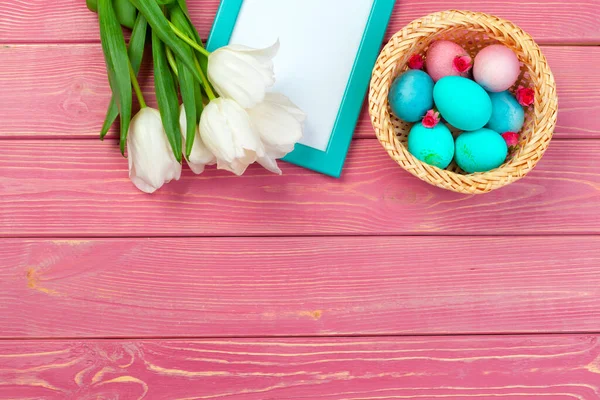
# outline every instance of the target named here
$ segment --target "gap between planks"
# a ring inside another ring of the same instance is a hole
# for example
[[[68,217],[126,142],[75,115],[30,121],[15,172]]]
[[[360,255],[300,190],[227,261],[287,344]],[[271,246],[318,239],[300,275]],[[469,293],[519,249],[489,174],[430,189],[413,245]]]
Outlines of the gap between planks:
[[[352,237],[365,238],[373,237],[382,238],[394,238],[398,237],[411,238],[428,237],[445,238],[443,237],[452,238],[458,237],[465,238],[500,238],[504,237],[535,238],[573,237],[582,238],[593,238],[600,237],[600,234],[582,233],[561,233],[541,232],[537,234],[526,233],[522,234],[516,233],[487,234],[457,233],[434,233],[436,232],[422,234],[416,233],[401,233],[395,234],[391,233],[377,234],[370,232],[366,232],[363,234],[352,233],[320,234],[298,234],[284,233],[275,235],[271,234],[256,234],[252,233],[241,235],[191,235],[185,234],[179,235],[175,234],[154,236],[129,234],[125,236],[109,235],[90,235],[86,236],[76,235],[16,235],[4,236],[0,235],[0,242],[9,240],[32,239],[81,240],[114,239],[170,239],[176,238],[183,239],[214,239],[225,238],[229,239],[258,238],[268,239],[281,238],[300,238],[304,239],[317,238],[354,238]]]
[[[338,339],[363,339],[396,338],[407,339],[430,338],[457,338],[474,337],[491,338],[514,337],[545,337],[552,336],[559,337],[582,336],[591,336],[600,335],[600,331],[548,331],[514,332],[507,331],[505,332],[443,333],[395,334],[340,334],[324,335],[320,334],[308,335],[292,335],[288,334],[280,335],[236,335],[228,336],[224,335],[206,336],[170,335],[160,336],[105,336],[101,337],[91,336],[62,336],[54,337],[50,336],[32,337],[0,337],[0,342],[17,341],[29,342],[42,341],[88,341],[92,342],[103,341],[153,341],[157,340],[182,341],[201,341],[222,340],[226,341],[237,340],[263,340],[278,339],[282,340],[321,339],[325,340]]]
[[[0,46],[35,46],[42,45],[46,46],[65,45],[69,45],[73,46],[80,45],[101,44],[100,40],[91,40],[85,39],[78,41],[55,41],[51,42],[37,41],[4,41],[0,40]],[[600,46],[600,42],[596,43],[597,42],[590,43],[567,40],[557,41],[555,42],[551,41],[547,42],[542,40],[536,42],[538,45],[546,47],[596,47]],[[387,41],[383,43],[384,45]]]
[[[61,141],[99,141],[105,143],[113,143],[118,142],[118,138],[113,136],[105,138],[104,140],[99,139],[99,137],[81,136],[70,136],[46,135],[36,136],[32,135],[16,136],[4,136],[0,135],[0,141],[36,141],[43,140],[60,142]],[[598,141],[600,138],[594,137],[572,137],[574,138],[564,137],[553,137],[552,141]],[[354,141],[369,140],[377,140],[377,138],[375,137],[354,136],[352,140]]]

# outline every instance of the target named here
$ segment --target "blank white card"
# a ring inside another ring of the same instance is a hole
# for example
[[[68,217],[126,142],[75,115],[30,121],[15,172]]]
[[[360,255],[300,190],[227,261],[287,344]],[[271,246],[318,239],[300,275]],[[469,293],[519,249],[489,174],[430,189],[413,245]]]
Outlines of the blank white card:
[[[278,39],[281,45],[279,53],[275,59],[275,71],[277,81],[273,89],[286,95],[307,114],[304,138],[300,143],[318,150],[326,151],[346,88],[374,1],[368,0],[244,0],[231,38],[230,43],[241,44],[257,48],[269,47]]]

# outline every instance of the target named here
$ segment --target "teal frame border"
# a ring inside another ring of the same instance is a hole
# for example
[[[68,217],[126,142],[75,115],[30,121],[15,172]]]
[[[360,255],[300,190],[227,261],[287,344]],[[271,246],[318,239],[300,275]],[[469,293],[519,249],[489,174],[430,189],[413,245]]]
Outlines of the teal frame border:
[[[373,5],[357,54],[326,151],[322,151],[300,144],[296,145],[294,151],[287,155],[283,160],[339,179],[343,167],[370,81],[370,77],[382,44],[383,40],[396,0],[374,0]],[[207,45],[209,52],[229,44],[242,4],[244,0],[221,0],[220,4]]]

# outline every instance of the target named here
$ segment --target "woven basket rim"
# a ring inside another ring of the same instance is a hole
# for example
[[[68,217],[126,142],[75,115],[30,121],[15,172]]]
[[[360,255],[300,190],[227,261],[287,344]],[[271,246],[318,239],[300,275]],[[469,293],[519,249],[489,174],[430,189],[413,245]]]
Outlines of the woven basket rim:
[[[460,10],[449,10],[433,13],[413,21],[395,34],[384,47],[379,56],[372,75],[369,97],[369,112],[377,137],[392,159],[410,173],[427,182],[438,187],[462,193],[475,194],[486,193],[507,185],[523,177],[532,170],[548,148],[556,125],[558,104],[555,81],[546,59],[533,38],[512,22],[486,13]],[[493,171],[465,175],[431,166],[420,161],[413,156],[397,137],[389,111],[387,99],[389,88],[399,69],[403,66],[415,47],[433,42],[435,38],[444,33],[457,28],[483,33],[493,40],[512,48],[526,67],[531,78],[535,82],[536,100],[532,110],[532,130],[523,145],[511,160]]]

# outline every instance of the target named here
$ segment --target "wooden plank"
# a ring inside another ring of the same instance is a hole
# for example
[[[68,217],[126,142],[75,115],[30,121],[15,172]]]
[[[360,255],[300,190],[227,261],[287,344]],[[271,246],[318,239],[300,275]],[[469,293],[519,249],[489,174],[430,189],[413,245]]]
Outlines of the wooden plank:
[[[475,4],[470,0],[455,0],[451,2],[443,0],[403,0],[398,2],[391,20],[388,36],[397,31],[413,20],[430,13],[450,8],[487,12],[512,21],[534,36],[541,43],[565,44],[570,43],[600,44],[600,28],[597,23],[597,16],[600,12],[600,3],[596,0],[575,0],[567,2],[549,2],[542,0],[525,2],[518,0],[482,0]],[[67,41],[68,42],[86,42],[99,40],[98,27],[96,16],[88,11],[84,4],[67,0],[54,0],[51,8],[45,0],[31,0],[27,1],[0,1],[0,40],[5,43],[31,42],[42,43]],[[208,35],[218,6],[219,0],[188,1],[194,23],[205,39]]]
[[[4,94],[0,99],[0,118],[3,122],[0,128],[0,137],[81,137],[98,138],[111,95],[101,48],[99,44],[82,44],[78,45],[34,45],[0,46],[0,58],[3,62],[0,66],[0,85]],[[151,60],[151,56],[144,64],[141,72],[140,81],[151,105],[155,107]]]
[[[314,335],[419,334],[566,332],[599,332],[600,325],[600,237],[446,237],[220,238],[28,240],[24,239],[0,240],[0,338],[85,337],[182,337]]]
[[[153,196],[138,192],[128,179],[127,162],[119,153],[115,141],[66,140],[62,141],[3,140],[0,152],[0,237],[163,236],[332,235],[490,234],[600,234],[600,214],[596,211],[600,200],[600,140],[556,141],[538,166],[527,178],[495,192],[481,196],[466,196],[433,187],[408,174],[394,163],[376,140],[357,140],[351,148],[342,179],[338,180],[283,163],[284,176],[276,176],[255,165],[241,178],[212,168],[199,177],[186,170],[181,180],[170,184]]]
[[[81,45],[23,45],[0,47],[0,85],[3,89],[3,95],[0,99],[0,137],[57,137],[64,138],[85,137],[96,138],[103,121],[110,94],[101,50],[98,44]],[[600,137],[600,77],[594,73],[594,66],[600,63],[600,48],[564,47],[544,47],[557,80],[560,100],[560,107],[557,137],[582,138]],[[358,137],[375,137],[366,108],[362,114],[356,131]],[[141,82],[151,104],[155,104],[153,96],[152,79],[147,62],[141,76]]]
[[[78,43],[99,42],[100,38],[97,15],[89,11],[83,2],[68,0],[53,0],[51,7],[46,0],[30,0],[26,1],[6,1],[0,2],[0,43],[57,43],[61,42]],[[195,25],[203,38],[208,37],[220,0],[192,0],[187,2]]]
[[[519,0],[485,0],[474,2],[470,0],[399,0],[397,4],[388,29],[388,37],[399,30],[412,21],[425,15],[447,9],[454,9],[476,11],[488,13],[511,21],[529,33],[539,44],[600,44],[600,28],[597,17],[600,10],[600,3],[596,0],[578,0],[566,2],[550,2],[546,0],[523,1]]]
[[[148,341],[130,340],[106,341],[6,341],[0,342],[0,399],[24,398],[47,399],[81,398],[158,399],[328,399],[332,400],[399,399],[519,399],[588,400],[599,399],[600,349],[597,336],[560,336],[387,338],[308,339],[262,340],[181,341],[161,340]]]

